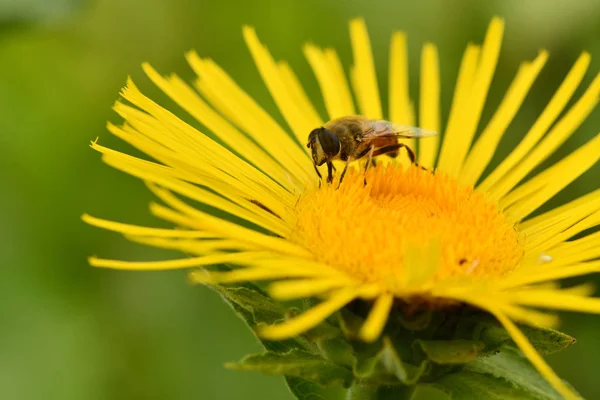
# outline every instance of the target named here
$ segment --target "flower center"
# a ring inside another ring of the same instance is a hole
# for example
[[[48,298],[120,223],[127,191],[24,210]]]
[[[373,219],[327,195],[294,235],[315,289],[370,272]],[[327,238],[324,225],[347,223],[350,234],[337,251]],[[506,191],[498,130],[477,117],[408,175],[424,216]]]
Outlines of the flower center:
[[[508,221],[495,204],[469,186],[459,185],[453,178],[416,167],[384,167],[380,165],[367,172],[367,186],[363,186],[363,171],[349,170],[339,190],[335,183],[305,194],[297,204],[297,224],[290,239],[310,250],[316,258],[362,282],[379,283],[394,291],[417,290],[415,283],[420,286],[446,279],[486,279],[502,276],[516,267],[522,257],[523,248],[517,228]]]

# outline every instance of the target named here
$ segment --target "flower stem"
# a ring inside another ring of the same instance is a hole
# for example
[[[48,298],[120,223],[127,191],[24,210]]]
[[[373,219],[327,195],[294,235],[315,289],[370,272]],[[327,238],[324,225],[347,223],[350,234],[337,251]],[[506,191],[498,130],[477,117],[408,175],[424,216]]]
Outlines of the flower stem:
[[[407,400],[411,399],[415,389],[415,386],[403,386],[399,385],[391,386],[385,386],[367,385],[355,384],[347,391],[346,400]]]

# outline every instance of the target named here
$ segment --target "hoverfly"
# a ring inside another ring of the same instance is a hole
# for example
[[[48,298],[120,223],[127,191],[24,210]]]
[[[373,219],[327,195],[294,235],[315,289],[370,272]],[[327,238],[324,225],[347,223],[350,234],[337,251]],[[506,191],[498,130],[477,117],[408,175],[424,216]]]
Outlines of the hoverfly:
[[[347,161],[339,179],[338,188],[341,184],[350,162],[368,156],[364,171],[364,184],[366,185],[366,172],[374,157],[385,154],[395,158],[401,148],[405,148],[411,162],[415,163],[415,154],[409,146],[398,142],[398,138],[422,138],[438,135],[434,131],[403,125],[399,125],[383,120],[373,120],[360,116],[347,116],[327,122],[323,127],[312,130],[308,137],[307,147],[311,149],[313,165],[318,176],[323,179],[317,167],[326,163],[328,168],[327,182],[332,184],[334,167],[332,160],[338,160]]]

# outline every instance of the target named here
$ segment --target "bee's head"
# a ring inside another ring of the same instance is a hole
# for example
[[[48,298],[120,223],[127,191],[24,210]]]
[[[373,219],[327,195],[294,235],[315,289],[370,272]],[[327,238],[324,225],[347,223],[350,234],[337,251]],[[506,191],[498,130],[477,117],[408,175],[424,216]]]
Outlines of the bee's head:
[[[331,131],[323,127],[321,127],[309,132],[307,147],[311,149],[313,161],[315,165],[320,166],[334,157],[339,154],[341,147],[338,137]]]

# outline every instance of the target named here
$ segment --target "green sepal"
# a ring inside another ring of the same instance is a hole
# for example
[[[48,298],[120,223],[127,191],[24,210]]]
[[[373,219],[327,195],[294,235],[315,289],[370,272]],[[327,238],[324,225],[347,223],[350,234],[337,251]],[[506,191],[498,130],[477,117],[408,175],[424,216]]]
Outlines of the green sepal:
[[[295,349],[285,353],[281,353],[270,351],[258,354],[248,355],[238,362],[225,363],[227,368],[238,370],[256,371],[271,375],[283,375],[297,377],[314,382],[325,387],[340,385],[344,387],[349,387],[353,380],[352,372],[348,369],[333,363],[320,356],[301,350]]]
[[[563,350],[572,344],[576,342],[576,339],[566,334],[549,328],[535,327],[524,325],[519,325],[519,328],[528,339],[538,352],[544,355],[552,354]],[[512,343],[512,339],[506,330],[495,320],[488,318],[482,318],[477,324],[475,331],[476,339],[480,340],[490,347],[499,347],[503,345]]]
[[[464,364],[473,360],[479,356],[486,346],[482,341],[460,340],[415,340],[413,346],[418,347],[422,350],[426,358],[437,364]]]
[[[427,370],[429,365],[428,361],[424,360],[417,366],[403,362],[392,342],[387,336],[382,341],[371,344],[362,344],[356,343],[355,347],[356,355],[356,362],[353,369],[354,374],[357,379],[375,384],[395,385],[399,384],[410,385],[414,385]]]

